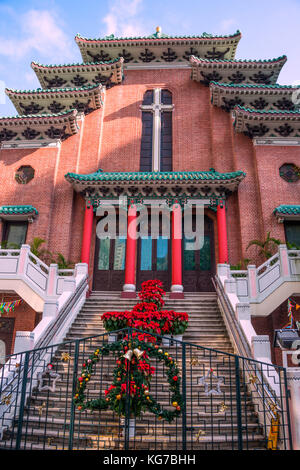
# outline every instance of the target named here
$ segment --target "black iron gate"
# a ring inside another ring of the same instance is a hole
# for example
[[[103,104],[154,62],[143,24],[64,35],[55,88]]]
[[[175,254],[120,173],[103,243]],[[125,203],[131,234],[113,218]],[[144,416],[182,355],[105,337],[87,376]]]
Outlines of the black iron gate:
[[[182,404],[180,416],[170,423],[148,412],[143,413],[141,417],[133,418],[130,413],[129,395],[125,416],[121,417],[111,410],[79,411],[73,402],[83,366],[93,352],[99,350],[108,344],[109,339],[107,334],[64,343],[11,356],[0,372],[1,393],[0,398],[0,449],[65,450],[124,450],[129,449],[177,451],[188,450],[215,450],[292,449],[286,372],[284,368],[175,340],[164,345],[166,338],[157,337],[157,346],[178,365]],[[105,392],[112,382],[113,371],[119,353],[115,351],[101,356],[95,365],[86,389],[87,400],[105,398]],[[165,409],[173,409],[172,394],[166,378],[167,370],[165,363],[154,358],[151,364],[156,369],[150,387],[151,396]],[[118,331],[118,342],[133,334],[133,329]]]

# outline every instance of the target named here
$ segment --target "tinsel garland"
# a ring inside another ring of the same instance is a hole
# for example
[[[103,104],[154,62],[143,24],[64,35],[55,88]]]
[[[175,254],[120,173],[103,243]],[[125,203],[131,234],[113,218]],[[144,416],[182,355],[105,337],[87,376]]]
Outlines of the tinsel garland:
[[[105,344],[96,350],[83,365],[74,399],[74,403],[78,411],[91,410],[105,410],[110,409],[121,416],[125,416],[128,409],[131,416],[139,416],[144,411],[148,410],[160,419],[164,419],[169,422],[180,416],[183,404],[183,400],[180,391],[180,379],[178,366],[170,354],[151,341],[155,341],[155,337],[142,333],[133,333],[132,338],[126,337],[122,340],[109,344]],[[106,397],[93,400],[86,400],[85,390],[95,372],[95,366],[102,356],[108,356],[110,352],[116,352],[118,357],[114,371],[112,385],[105,391]],[[167,379],[170,387],[173,410],[165,410],[150,393],[149,386],[154,369],[150,365],[150,357],[165,363]]]

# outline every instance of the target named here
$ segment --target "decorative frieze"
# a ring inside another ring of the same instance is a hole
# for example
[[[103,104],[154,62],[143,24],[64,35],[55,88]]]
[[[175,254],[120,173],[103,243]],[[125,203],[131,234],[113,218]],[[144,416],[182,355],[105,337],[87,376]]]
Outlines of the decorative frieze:
[[[173,37],[162,33],[159,27],[155,33],[147,37],[129,38],[118,38],[112,35],[97,39],[91,39],[76,35],[75,40],[79,47],[84,62],[95,61],[105,61],[112,60],[116,58],[123,57],[128,68],[135,64],[147,64],[153,62],[164,64],[175,64],[188,61],[190,56],[195,54],[199,57],[221,59],[234,59],[237,46],[242,34],[238,30],[235,34],[228,36],[215,36],[205,33],[201,35],[188,37],[184,36]]]

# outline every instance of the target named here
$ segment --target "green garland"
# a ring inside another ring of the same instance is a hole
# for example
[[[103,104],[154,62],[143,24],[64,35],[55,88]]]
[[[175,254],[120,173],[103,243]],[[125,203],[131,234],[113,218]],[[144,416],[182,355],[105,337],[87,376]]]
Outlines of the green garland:
[[[164,419],[169,422],[173,421],[176,417],[180,416],[183,404],[183,400],[180,391],[181,378],[180,380],[178,366],[169,353],[161,349],[158,345],[139,339],[141,336],[131,339],[124,339],[111,344],[106,344],[95,351],[83,365],[81,374],[78,380],[78,385],[74,399],[74,403],[79,411],[90,410],[105,410],[110,409],[121,416],[125,416],[129,405],[130,415],[140,416],[142,412],[148,410],[157,416],[159,420]],[[86,400],[85,391],[95,370],[96,363],[100,361],[101,356],[108,356],[110,352],[116,352],[118,356],[117,364],[113,372],[113,383],[106,392],[106,398],[101,398],[94,400]],[[172,393],[171,400],[173,410],[164,410],[151,394],[149,389],[151,377],[150,357],[155,358],[160,362],[165,362],[167,378]],[[132,357],[129,361],[124,356],[129,350]],[[137,356],[133,354],[134,349]]]

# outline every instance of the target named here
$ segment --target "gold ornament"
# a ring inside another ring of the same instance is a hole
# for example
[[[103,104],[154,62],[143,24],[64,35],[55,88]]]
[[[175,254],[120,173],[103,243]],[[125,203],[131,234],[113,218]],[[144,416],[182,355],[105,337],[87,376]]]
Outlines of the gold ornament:
[[[132,350],[128,350],[126,353],[126,354],[123,355],[124,358],[130,361],[131,361],[133,355],[133,351]]]
[[[4,404],[9,405],[11,402],[11,394],[10,394],[8,395],[7,395],[2,398],[1,399],[1,404]]]
[[[198,358],[196,357],[192,357],[190,361],[191,366],[195,366],[200,364]]]
[[[136,347],[133,351],[133,352],[139,361],[141,359],[144,353],[145,352],[137,348]]]
[[[172,404],[173,407],[177,407],[178,405],[178,404],[175,400]]]
[[[222,402],[219,409],[218,414],[220,414],[225,413],[225,412],[228,408],[227,404],[226,406],[224,402]]]
[[[249,376],[249,380],[251,384],[255,384],[258,380],[258,377],[256,375],[252,374]]]
[[[63,352],[61,355],[61,360],[65,362],[66,362],[70,361],[71,357],[69,353]]]
[[[196,441],[199,442],[199,441],[201,438],[201,437],[206,435],[205,431],[204,431],[200,429],[197,434],[196,437]]]
[[[47,403],[43,402],[42,405],[41,405],[37,407],[39,415],[40,416],[42,416],[43,410],[45,408],[46,404]]]

